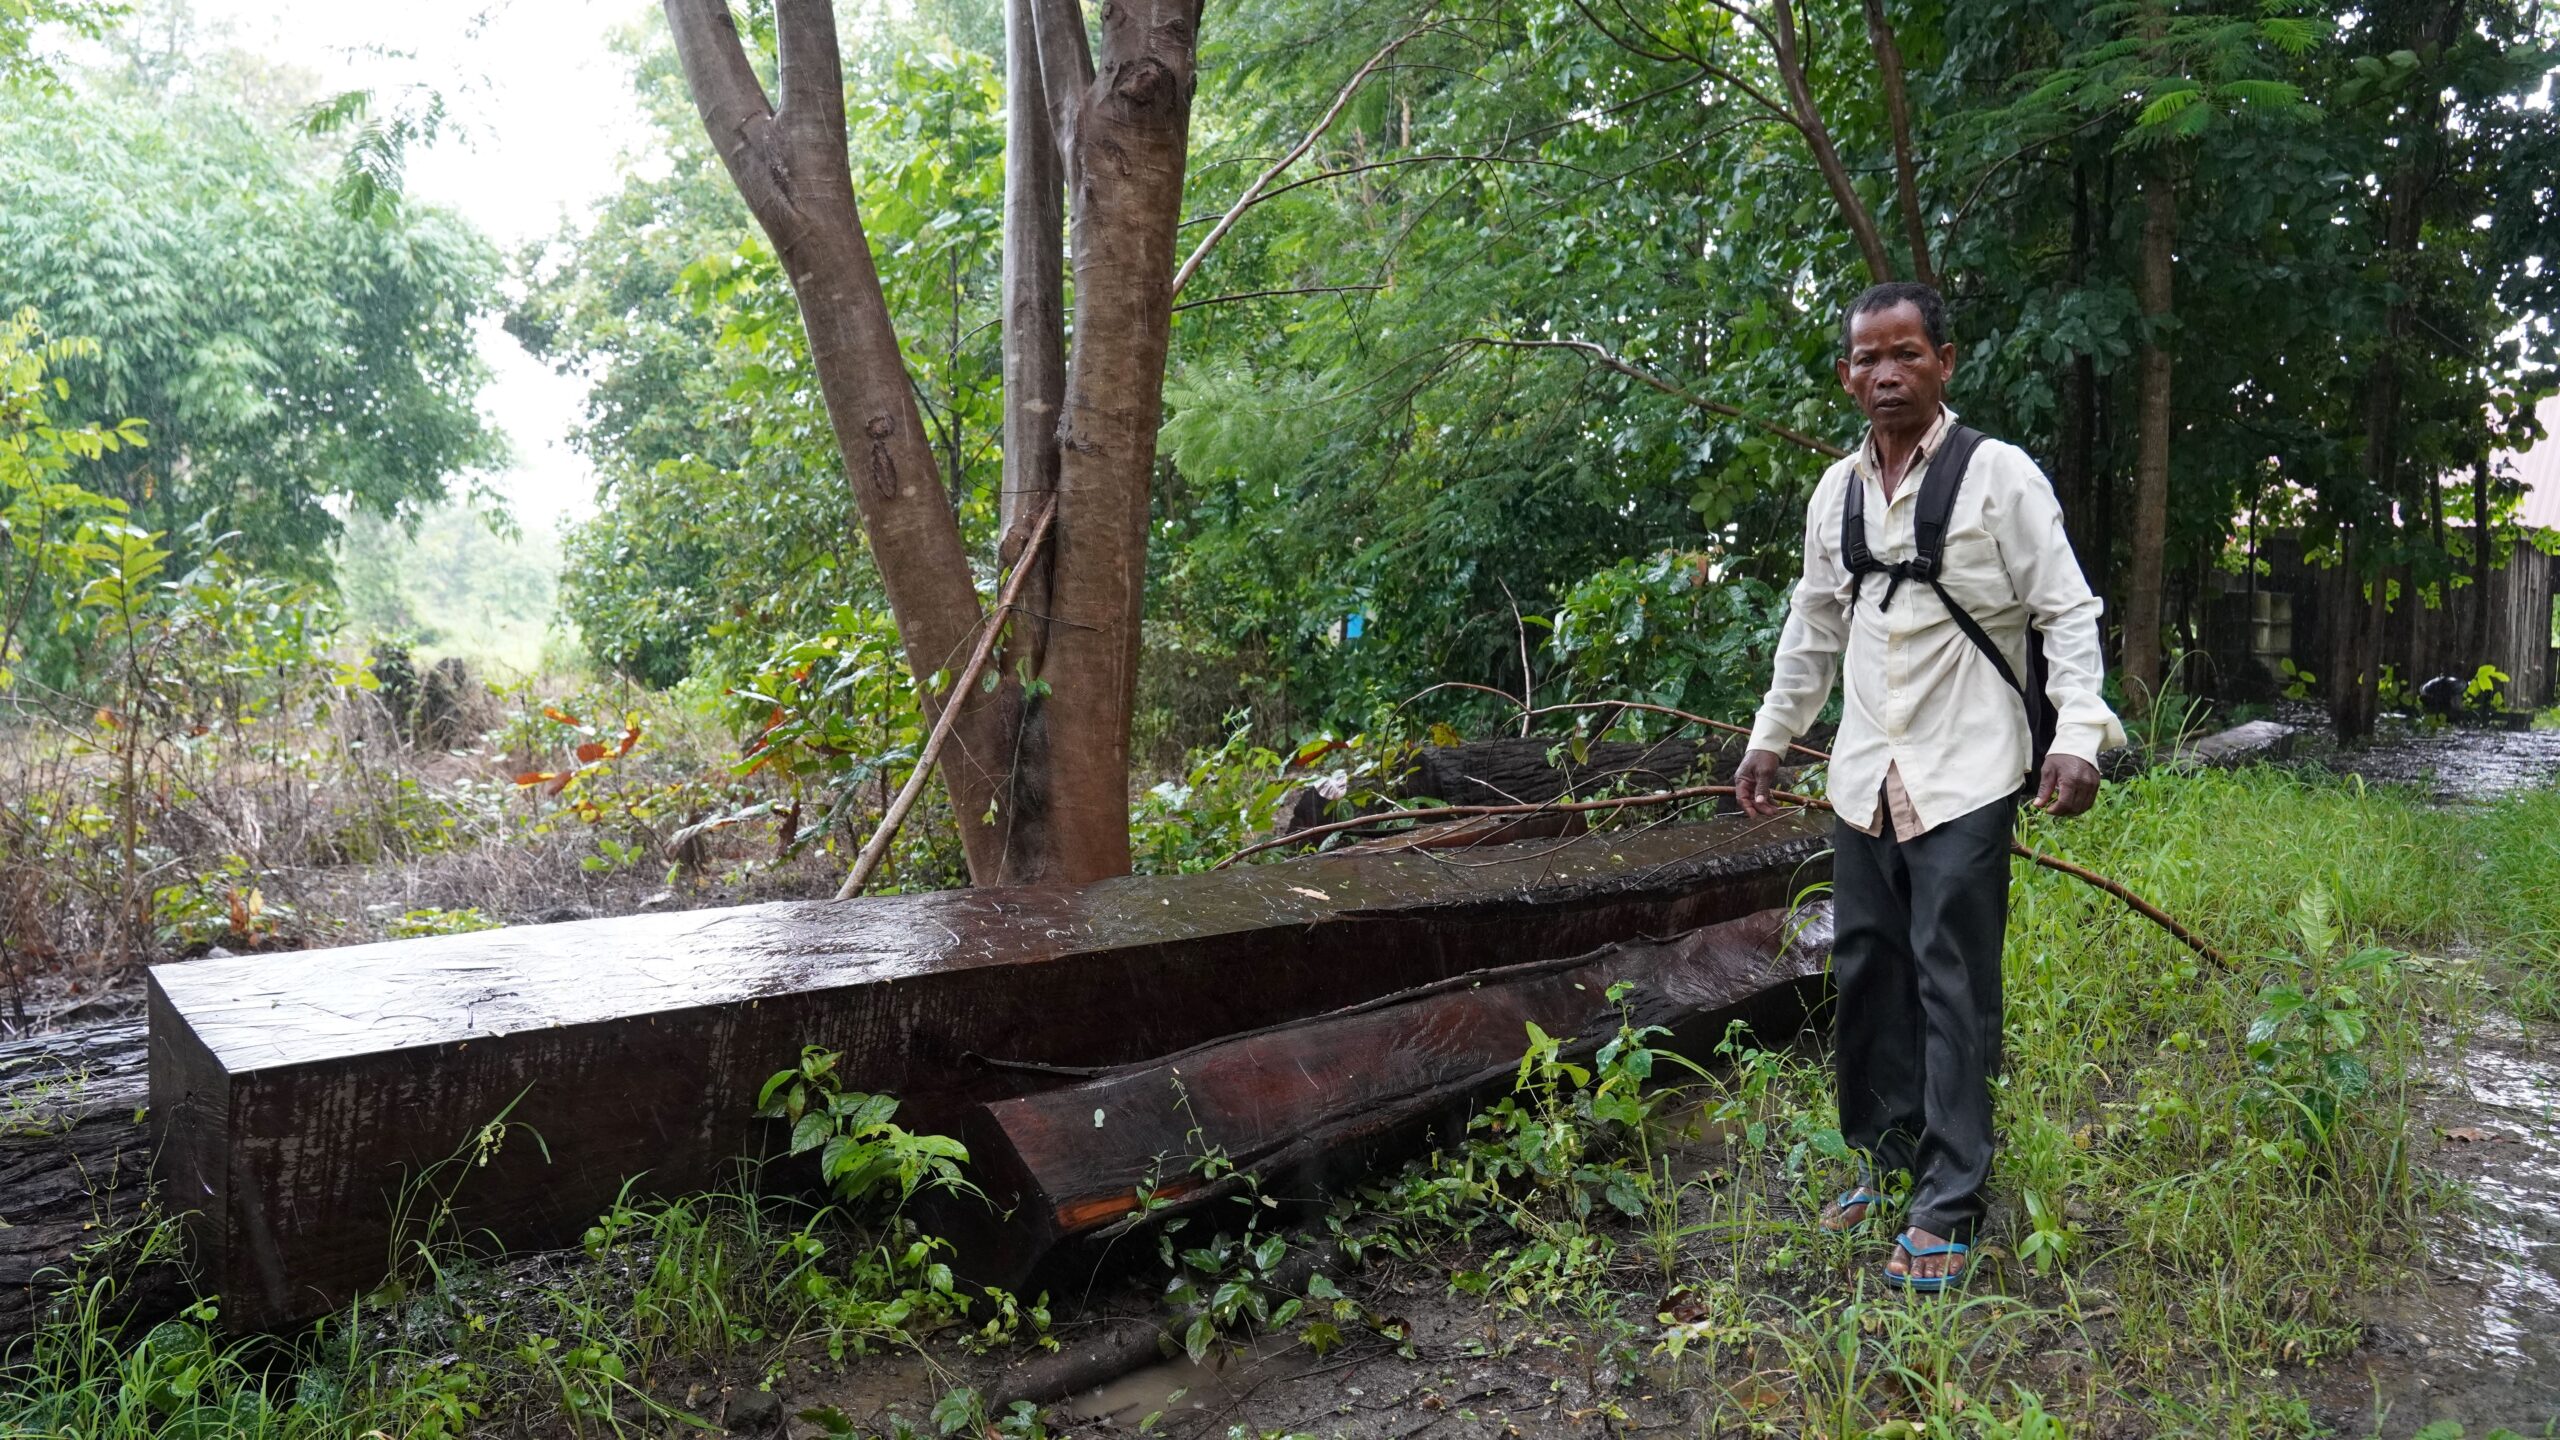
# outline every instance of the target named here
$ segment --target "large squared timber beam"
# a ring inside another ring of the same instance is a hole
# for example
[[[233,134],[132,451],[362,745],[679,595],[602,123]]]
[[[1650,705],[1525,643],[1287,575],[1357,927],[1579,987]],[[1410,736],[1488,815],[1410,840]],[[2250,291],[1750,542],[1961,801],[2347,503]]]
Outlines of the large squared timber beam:
[[[1577,954],[1612,941],[1675,932],[1781,905],[1828,872],[1825,842],[1810,823],[1722,820],[1443,855],[1334,855],[1190,876],[1128,877],[1085,887],[998,888],[643,916],[157,967],[150,975],[150,1090],[165,1205],[189,1216],[200,1272],[233,1324],[270,1329],[325,1314],[380,1282],[390,1261],[400,1192],[500,1114],[527,1128],[464,1180],[456,1223],[515,1249],[571,1244],[634,1176],[646,1193],[677,1194],[736,1181],[735,1163],[764,1137],[751,1113],[760,1085],[809,1043],[841,1051],[847,1086],[902,1096],[908,1124],[956,1127],[963,1106],[1059,1083],[988,1059],[1056,1066],[1122,1065],[1489,966]]]

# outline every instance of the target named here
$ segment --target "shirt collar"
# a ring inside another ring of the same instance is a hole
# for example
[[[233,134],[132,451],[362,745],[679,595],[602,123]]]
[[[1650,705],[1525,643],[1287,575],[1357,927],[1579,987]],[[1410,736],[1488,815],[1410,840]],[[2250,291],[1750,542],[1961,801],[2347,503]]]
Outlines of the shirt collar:
[[[1905,482],[1914,474],[1924,471],[1929,459],[1955,422],[1955,413],[1942,403],[1937,418],[1919,443],[1905,472]],[[1876,450],[1874,433],[1871,426],[1855,455],[1855,464],[1860,477],[1881,486],[1881,467]],[[1906,484],[1896,487],[1897,499],[1904,491],[1914,488]]]

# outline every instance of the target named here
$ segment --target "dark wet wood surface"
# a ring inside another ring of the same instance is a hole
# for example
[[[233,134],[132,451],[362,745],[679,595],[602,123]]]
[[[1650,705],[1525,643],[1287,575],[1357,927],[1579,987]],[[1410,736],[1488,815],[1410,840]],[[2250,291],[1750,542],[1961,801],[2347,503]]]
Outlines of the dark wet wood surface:
[[[1462,1135],[1469,1107],[1512,1088],[1532,1024],[1565,1043],[1564,1056],[1583,1063],[1622,1023],[1609,989],[1625,981],[1628,1024],[1672,1031],[1656,1041],[1706,1063],[1732,1020],[1791,1031],[1815,1004],[1831,946],[1827,900],[1793,911],[1772,909],[1664,939],[1619,943],[1579,957],[1484,970],[1333,1014],[1293,1021],[1072,1085],[975,1107],[964,1133],[992,1208],[961,1200],[940,1204],[936,1228],[960,1241],[962,1262],[987,1281],[1020,1288],[1052,1269],[1061,1284],[1081,1256],[1058,1248],[1077,1238],[1122,1232],[1143,1207],[1153,1222],[1236,1192],[1236,1176],[1253,1175],[1264,1197],[1308,1198],[1389,1158]]]
[[[1778,905],[1824,873],[1824,842],[1810,825],[1729,820],[1444,854],[1328,856],[1194,876],[1124,878],[1087,887],[983,890],[643,916],[155,968],[150,976],[151,1092],[168,1204],[194,1214],[197,1257],[229,1320],[258,1327],[288,1324],[335,1308],[380,1278],[393,1242],[391,1219],[402,1189],[504,1110],[522,1128],[463,1184],[461,1220],[512,1248],[569,1244],[632,1176],[658,1194],[729,1183],[763,1133],[749,1116],[760,1085],[810,1043],[845,1052],[846,1084],[906,1098],[905,1123],[950,1129],[965,1105],[1060,1083],[1002,1061],[1068,1066],[1121,1065],[1483,967],[1573,954],[1633,935],[1668,933]]]
[[[147,1047],[142,1021],[133,1019],[0,1043],[0,1338],[20,1336],[32,1327],[43,1306],[61,1298],[79,1270],[82,1252],[108,1244],[144,1220],[149,1192],[151,1131],[145,1116]],[[174,1270],[157,1267],[126,1279],[121,1299],[164,1298],[176,1292]]]

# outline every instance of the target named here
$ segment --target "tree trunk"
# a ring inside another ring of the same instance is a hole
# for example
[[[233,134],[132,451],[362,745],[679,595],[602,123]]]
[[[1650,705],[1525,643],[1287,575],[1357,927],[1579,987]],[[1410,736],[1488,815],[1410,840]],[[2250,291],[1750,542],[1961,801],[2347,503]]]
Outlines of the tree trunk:
[[[1874,220],[1860,199],[1811,93],[1802,51],[1802,42],[1791,0],[1775,0],[1772,24],[1767,31],[1793,124],[1805,141],[1858,246],[1873,281],[1880,284],[1894,279],[1891,263]]]
[[[2128,702],[2139,714],[2157,699],[2161,684],[2161,630],[2172,413],[2171,397],[2172,359],[2166,336],[2156,327],[2172,312],[2174,251],[2178,224],[2174,179],[2163,165],[2146,174],[2142,182],[2145,211],[2137,282],[2147,332],[2140,358],[2135,506],[2124,624],[2124,671]]]
[[[2473,622],[2469,631],[2468,652],[2484,658],[2470,661],[2473,668],[2486,660],[2490,612],[2489,579],[2492,549],[2490,459],[2485,451],[2475,459],[2473,470],[2473,495],[2474,521],[2471,566],[2473,581]]]
[[[2374,531],[2366,545],[2371,593],[2357,647],[2360,669],[2332,680],[2332,721],[2340,739],[2360,739],[2370,733],[2379,709],[2381,633],[2388,609],[2390,551],[2380,543],[2384,532],[2399,529],[2403,436],[2398,420],[2407,385],[2403,352],[2413,346],[2419,280],[2411,274],[2424,228],[2426,198],[2445,113],[2439,92],[2424,84],[2415,87],[2411,124],[2398,151],[2403,161],[2387,177],[2380,252],[2396,298],[2387,305],[2381,349],[2365,392],[2365,464],[2370,490],[2363,525]],[[2461,5],[2454,2],[2420,16],[2411,40],[2429,70],[2460,21]]]
[[[2379,690],[2374,681],[2374,618],[2379,606],[2365,595],[2364,563],[2371,550],[2355,525],[2346,526],[2331,589],[2329,629],[2330,648],[2329,671],[2326,681],[2333,727],[2340,739],[2359,739],[2372,733]],[[2370,580],[2378,596],[2387,590],[2387,581],[2377,574]]]
[[[692,96],[710,138],[746,204],[773,244],[798,300],[815,375],[846,467],[848,482],[913,673],[921,683],[965,654],[983,615],[949,496],[940,481],[851,188],[840,60],[832,12],[825,0],[779,0],[776,6],[778,106],[769,101],[741,46],[726,0],[666,0],[666,12]],[[1008,699],[980,692],[950,698],[964,707],[944,771],[973,879],[992,880],[1001,871],[1002,836],[983,821],[1009,757]],[[926,694],[927,718],[938,716],[943,699]]]
[[[1010,0],[1007,24],[1011,92],[1004,287],[1006,413],[1004,544],[1019,548],[1023,523],[1049,489],[1059,497],[1045,572],[1026,577],[1033,597],[994,687],[950,698],[964,707],[942,764],[974,881],[1083,881],[1127,872],[1129,735],[1140,634],[1149,493],[1169,332],[1171,280],[1195,68],[1200,0],[1117,0],[1104,11],[1102,66],[1097,76],[1078,0]],[[939,483],[850,186],[839,48],[827,0],[776,0],[778,105],[769,101],[741,45],[726,0],[664,0],[690,91],[733,182],[781,256],[801,309],[813,365],[912,671],[925,678],[957,662],[985,621],[949,498]],[[1058,192],[1062,180],[1074,193],[1073,243],[1079,311],[1072,356],[1059,365]]]
[[[1170,326],[1172,286],[1201,0],[1115,0],[1104,12],[1098,73],[1078,99],[1066,131],[1077,310],[1060,422],[1056,554],[1044,700],[1050,749],[1063,763],[1052,766],[1047,802],[1056,860],[1048,879],[1081,881],[1128,871],[1128,766],[1139,649],[1150,492]],[[1045,53],[1053,34],[1044,14],[1040,40]]]
[[[2059,427],[2055,458],[2055,481],[2068,535],[2084,575],[2103,597],[2107,583],[2106,558],[2098,540],[2094,473],[2096,377],[2093,357],[2084,351],[2074,353],[2059,399]],[[2075,291],[2085,287],[2091,244],[2087,168],[2074,164],[2070,283]]]
[[[1934,286],[1938,283],[1930,252],[1925,222],[1916,187],[1916,167],[1913,156],[1910,108],[1901,51],[1882,0],[1864,0],[1865,17],[1892,130],[1897,199],[1911,255],[1912,275],[1917,281]]]
[[[1032,0],[1009,0],[1006,7],[1007,163],[1004,199],[1001,310],[1004,401],[1000,560],[1014,563],[1040,501],[1056,490],[1059,464],[1058,431],[1065,381],[1063,285],[1064,191],[1061,160],[1043,80]],[[1044,698],[1022,695],[1015,754],[998,824],[1004,836],[1003,880],[1031,884],[1049,878],[1057,868],[1047,783],[1052,763]],[[999,672],[1015,679],[1043,674],[1054,599],[1054,547],[1045,546],[1031,558],[1022,601],[999,661]]]

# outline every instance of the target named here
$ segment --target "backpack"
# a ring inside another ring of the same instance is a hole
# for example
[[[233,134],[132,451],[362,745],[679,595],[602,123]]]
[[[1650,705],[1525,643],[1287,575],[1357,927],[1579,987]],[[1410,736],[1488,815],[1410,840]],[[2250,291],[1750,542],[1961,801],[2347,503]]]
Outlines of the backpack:
[[[1983,628],[1945,589],[1939,577],[1947,527],[1957,493],[1983,434],[1961,424],[1952,426],[1926,468],[1915,518],[1915,552],[1911,558],[1888,566],[1874,558],[1868,546],[1864,507],[1864,486],[1853,477],[1846,489],[1842,526],[1842,556],[1852,579],[1852,612],[1869,574],[1882,573],[1890,577],[1881,605],[1887,609],[1904,580],[1921,580],[1934,590],[1961,631],[1991,663],[2002,680],[2018,693],[2025,708],[2031,743],[2029,784],[2041,771],[2054,737],[2058,714],[2047,693],[2043,637],[2032,623],[2027,628],[2026,676],[2023,681]]]

